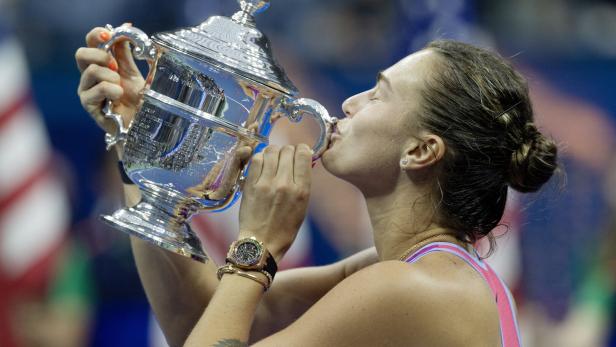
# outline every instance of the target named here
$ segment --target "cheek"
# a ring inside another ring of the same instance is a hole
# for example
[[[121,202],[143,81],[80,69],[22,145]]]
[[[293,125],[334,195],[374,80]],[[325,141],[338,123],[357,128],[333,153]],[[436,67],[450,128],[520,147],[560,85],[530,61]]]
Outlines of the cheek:
[[[333,174],[342,178],[347,177],[361,177],[380,176],[385,174],[391,175],[393,171],[398,170],[399,144],[395,138],[392,138],[392,134],[390,130],[377,126],[374,122],[370,124],[365,124],[357,122],[342,139],[336,141],[331,149],[324,154],[323,159],[324,167]]]
[[[356,154],[353,162],[356,170],[367,173],[378,172],[384,170],[388,171],[397,163],[398,151],[392,139],[387,137],[375,134],[375,135],[361,139],[356,145],[354,150]]]
[[[370,122],[358,122],[351,128],[351,132],[349,138],[353,142],[353,146],[363,155],[376,160],[387,159],[393,155],[397,156],[399,152],[401,144],[401,139],[399,126],[394,123],[390,117],[384,117],[381,119],[376,119]]]

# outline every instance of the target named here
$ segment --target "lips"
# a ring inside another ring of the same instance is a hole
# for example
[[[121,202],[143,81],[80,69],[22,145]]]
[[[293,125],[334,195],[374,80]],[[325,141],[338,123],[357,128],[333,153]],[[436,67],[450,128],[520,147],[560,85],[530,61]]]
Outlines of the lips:
[[[327,146],[328,149],[332,147],[334,140],[341,138],[341,134],[338,126],[339,122],[337,122],[333,124],[331,132],[329,136],[328,147]]]
[[[341,137],[342,134],[343,136],[343,132],[341,130],[341,121],[337,121],[339,122],[334,123],[332,130],[332,136],[336,135],[337,137]]]

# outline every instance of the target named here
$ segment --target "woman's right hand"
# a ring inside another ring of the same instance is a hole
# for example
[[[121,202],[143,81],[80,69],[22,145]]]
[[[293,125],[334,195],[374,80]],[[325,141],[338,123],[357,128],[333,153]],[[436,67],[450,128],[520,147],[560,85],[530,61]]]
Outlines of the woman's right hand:
[[[86,47],[82,47],[77,50],[75,55],[78,68],[82,74],[78,90],[81,103],[85,110],[90,113],[100,127],[108,133],[114,134],[117,130],[116,124],[110,118],[105,118],[102,112],[103,103],[106,99],[114,101],[114,112],[122,115],[125,127],[129,125],[135,114],[140,104],[140,93],[145,85],[145,81],[134,61],[128,41],[117,43],[113,49],[115,58],[109,53],[97,47],[111,38],[111,32],[105,28],[97,27],[90,31],[86,36]]]

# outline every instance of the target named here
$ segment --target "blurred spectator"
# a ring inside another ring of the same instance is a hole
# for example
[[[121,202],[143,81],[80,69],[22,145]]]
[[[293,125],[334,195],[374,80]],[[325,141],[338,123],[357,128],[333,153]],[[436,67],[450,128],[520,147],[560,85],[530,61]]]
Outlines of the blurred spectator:
[[[45,126],[30,93],[28,70],[21,46],[8,28],[4,17],[0,17],[0,284],[0,345],[7,347],[36,346],[81,346],[84,342],[88,302],[79,286],[83,263],[78,262],[84,258],[78,246],[66,239],[70,218],[70,213],[66,185],[60,178],[58,170],[63,163],[53,152],[48,141]]]
[[[559,186],[557,181],[553,182],[554,189],[533,198],[524,211],[525,225],[521,233],[522,257],[522,297],[521,314],[525,319],[525,337],[531,346],[600,346],[602,329],[606,316],[594,315],[584,306],[578,306],[587,303],[588,285],[596,281],[595,260],[593,255],[597,253],[608,216],[604,184],[614,142],[614,129],[607,115],[603,110],[583,100],[557,91],[534,72],[527,72],[531,79],[531,91],[538,124],[560,143],[562,162],[567,184]]]

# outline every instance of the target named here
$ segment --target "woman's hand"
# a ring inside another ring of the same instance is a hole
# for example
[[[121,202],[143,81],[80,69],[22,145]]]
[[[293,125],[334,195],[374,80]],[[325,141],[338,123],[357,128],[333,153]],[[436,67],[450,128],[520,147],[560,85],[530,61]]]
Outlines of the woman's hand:
[[[82,74],[78,89],[78,93],[83,107],[95,120],[102,129],[109,133],[116,133],[116,125],[111,119],[105,118],[102,112],[103,101],[107,99],[114,101],[114,112],[122,115],[125,127],[129,125],[138,108],[140,101],[140,91],[144,88],[145,82],[133,59],[130,47],[127,41],[116,44],[114,48],[115,59],[110,53],[96,47],[109,40],[111,35],[107,29],[97,27],[90,31],[86,37],[87,47],[82,47],[77,50],[75,55],[78,68]]]
[[[311,181],[311,163],[312,151],[309,146],[302,144],[297,146],[288,145],[281,148],[277,146],[269,146],[253,157],[245,186],[239,214],[240,224],[240,238],[254,236],[265,245],[278,263],[294,240],[305,215],[309,197]]]

